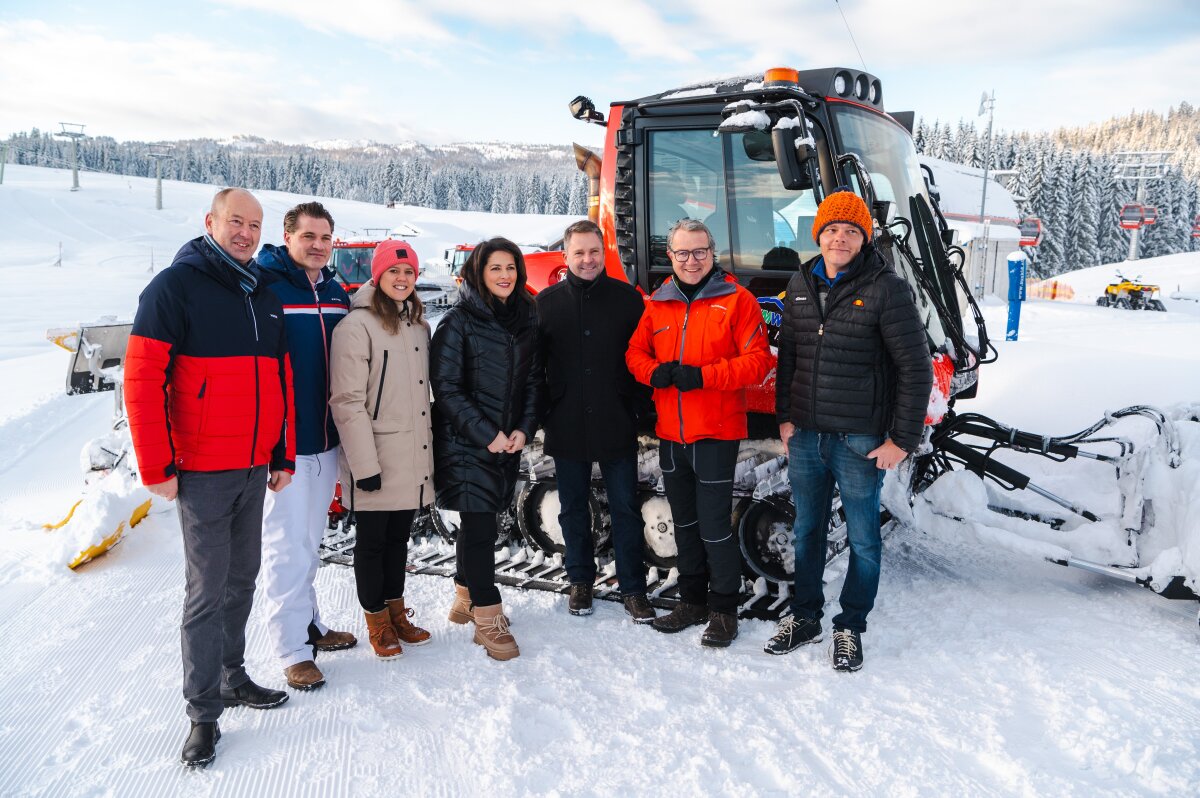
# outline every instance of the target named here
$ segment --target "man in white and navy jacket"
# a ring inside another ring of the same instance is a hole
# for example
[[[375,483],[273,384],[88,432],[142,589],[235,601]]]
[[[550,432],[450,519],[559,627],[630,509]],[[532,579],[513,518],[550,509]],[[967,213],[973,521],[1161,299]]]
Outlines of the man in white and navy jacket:
[[[329,409],[329,351],[333,328],[348,313],[349,298],[329,266],[334,225],[332,215],[317,201],[292,207],[284,216],[285,248],[265,244],[257,258],[266,287],[282,302],[294,382],[297,453],[293,490],[267,496],[263,522],[263,573],[271,646],[281,662],[289,687],[306,691],[324,685],[324,677],[315,662],[316,652],[350,648],[358,642],[351,633],[331,630],[321,621],[313,583],[319,562],[318,554],[337,477],[338,434]]]

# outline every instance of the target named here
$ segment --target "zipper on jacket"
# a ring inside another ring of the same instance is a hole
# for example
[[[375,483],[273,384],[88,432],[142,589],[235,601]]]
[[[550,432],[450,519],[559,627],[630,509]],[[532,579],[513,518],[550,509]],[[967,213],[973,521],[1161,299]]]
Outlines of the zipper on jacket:
[[[329,348],[321,308],[320,298],[315,284],[310,283],[318,312],[318,322],[321,331],[325,361],[326,395],[323,429],[324,445],[323,452],[329,449],[328,437],[329,415],[330,411],[329,404],[330,387]]]
[[[829,302],[829,298],[827,294],[825,303],[821,302],[818,295],[818,290],[811,272],[809,272],[809,287],[812,293],[815,307],[818,313],[819,325],[817,334],[818,338],[813,360],[813,365],[811,399],[811,422],[813,429],[817,429],[817,415],[816,410],[818,377],[821,349],[823,342],[823,332],[825,316],[825,312]],[[831,288],[829,294],[833,293]]]
[[[252,359],[255,384],[255,412],[251,444],[249,466],[254,468],[254,463],[261,409],[261,392],[259,376],[259,355],[257,350]],[[247,293],[246,298],[254,331],[256,344],[260,341],[254,308],[250,297]],[[284,390],[283,400],[286,415],[286,390]]]
[[[511,383],[515,361],[515,345],[516,337],[513,333],[508,333],[508,342],[506,354],[507,368],[507,372]],[[510,421],[512,385],[510,384],[505,392],[503,409],[501,418],[503,423]],[[503,432],[503,428],[499,431]]]
[[[379,384],[377,392],[376,405],[372,418],[374,420],[378,419],[380,410],[388,360],[389,350],[384,350]]]
[[[685,305],[685,314],[681,329],[681,335],[679,355],[679,361],[682,365],[685,346],[687,325],[690,313],[690,299]],[[686,444],[684,425],[684,417],[682,403],[683,392],[677,389],[677,400],[679,420],[680,438],[681,443]]]
[[[198,393],[197,398],[202,400],[206,392],[207,380],[205,379],[202,383],[202,385]]]

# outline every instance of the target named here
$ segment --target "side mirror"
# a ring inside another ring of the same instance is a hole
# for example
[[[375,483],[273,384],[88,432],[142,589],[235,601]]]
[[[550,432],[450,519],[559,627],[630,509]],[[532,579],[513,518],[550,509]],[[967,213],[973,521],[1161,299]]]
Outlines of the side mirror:
[[[771,135],[776,164],[784,188],[788,190],[801,190],[813,188],[812,177],[809,165],[816,155],[809,137],[800,138],[801,126],[784,127],[777,124],[772,130]],[[801,117],[800,125],[804,124]]]

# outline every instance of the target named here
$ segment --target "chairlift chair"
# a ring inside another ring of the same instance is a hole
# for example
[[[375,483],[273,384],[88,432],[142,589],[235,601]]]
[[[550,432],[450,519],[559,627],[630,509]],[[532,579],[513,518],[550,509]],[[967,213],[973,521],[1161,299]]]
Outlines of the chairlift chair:
[[[1040,219],[1036,217],[1028,217],[1021,220],[1019,224],[1020,239],[1019,246],[1036,246],[1041,243],[1043,235],[1043,228]]]
[[[1142,205],[1138,204],[1127,204],[1122,207],[1119,218],[1119,224],[1122,229],[1134,230],[1142,226],[1144,219],[1144,209]]]

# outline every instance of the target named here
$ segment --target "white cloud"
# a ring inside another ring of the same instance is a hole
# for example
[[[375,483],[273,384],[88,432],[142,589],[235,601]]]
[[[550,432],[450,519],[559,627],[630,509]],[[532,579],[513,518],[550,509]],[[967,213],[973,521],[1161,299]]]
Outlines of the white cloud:
[[[327,33],[335,31],[378,42],[402,44],[406,49],[415,49],[414,45],[419,42],[443,44],[454,40],[455,36],[432,18],[431,14],[420,4],[401,0],[338,0],[335,7],[324,0],[210,0],[216,4],[271,13],[290,18],[315,31]]]
[[[148,39],[118,40],[90,28],[71,28],[34,21],[0,23],[0,134],[37,127],[54,130],[60,120],[86,123],[88,135],[108,135],[120,139],[154,140],[162,138],[221,137],[243,133],[292,142],[345,136],[351,126],[356,137],[393,141],[420,136],[383,111],[373,111],[364,88],[340,84],[336,92],[295,74],[292,67],[263,52],[230,47],[189,36],[159,34]]]

